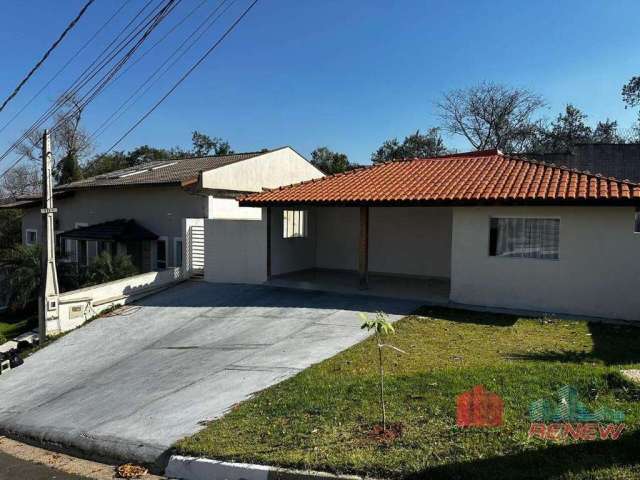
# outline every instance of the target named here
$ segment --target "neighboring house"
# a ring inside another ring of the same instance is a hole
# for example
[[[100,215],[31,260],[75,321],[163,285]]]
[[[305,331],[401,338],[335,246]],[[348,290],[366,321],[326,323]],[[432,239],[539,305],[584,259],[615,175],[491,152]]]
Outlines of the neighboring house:
[[[633,182],[640,182],[640,144],[602,144],[587,143],[574,145],[569,151],[561,153],[533,154],[527,154],[527,157],[545,162],[589,172],[623,180],[629,180]]]
[[[206,279],[212,281],[265,282],[311,288],[334,288],[353,289],[356,285],[369,286],[371,293],[401,295],[442,303],[640,320],[640,243],[640,185],[519,158],[513,158],[494,150],[386,163],[239,198],[240,206],[265,208],[262,222],[206,221]],[[233,260],[239,255],[252,258],[251,265]]]
[[[252,218],[260,214],[260,210],[239,207],[235,197],[242,192],[256,192],[300,181],[321,177],[324,175],[289,146],[269,151],[157,161],[54,187],[54,205],[57,209],[56,231],[60,256],[85,266],[101,251],[130,254],[141,272],[182,265],[183,256],[183,219],[230,218]],[[37,244],[41,238],[41,206],[39,198],[23,198],[2,208],[21,208],[24,212],[22,224],[23,244]]]

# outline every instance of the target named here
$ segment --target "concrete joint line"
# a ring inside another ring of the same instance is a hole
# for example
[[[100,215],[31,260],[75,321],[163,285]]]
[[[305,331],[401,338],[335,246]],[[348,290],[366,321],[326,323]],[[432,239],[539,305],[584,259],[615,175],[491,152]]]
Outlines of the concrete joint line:
[[[187,457],[178,455],[174,455],[170,457],[164,476],[184,480],[325,480],[362,480],[363,477],[347,475],[336,475],[324,472],[307,471],[287,469],[261,465],[224,462],[206,458]]]

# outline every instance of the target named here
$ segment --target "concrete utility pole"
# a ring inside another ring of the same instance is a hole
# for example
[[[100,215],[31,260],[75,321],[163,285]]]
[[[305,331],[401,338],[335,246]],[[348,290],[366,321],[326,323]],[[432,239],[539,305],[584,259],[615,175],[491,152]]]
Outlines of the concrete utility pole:
[[[39,303],[39,341],[42,346],[46,340],[46,322],[52,311],[57,313],[59,292],[55,259],[55,236],[54,215],[57,210],[53,207],[52,176],[52,158],[49,133],[46,129],[43,134],[42,157],[42,186],[42,227],[41,244],[42,248],[41,269],[42,270]]]

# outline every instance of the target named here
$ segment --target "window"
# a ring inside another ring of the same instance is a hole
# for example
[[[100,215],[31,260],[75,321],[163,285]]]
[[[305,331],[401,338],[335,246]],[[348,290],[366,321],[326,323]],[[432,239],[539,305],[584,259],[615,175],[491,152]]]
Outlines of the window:
[[[551,218],[490,218],[490,256],[555,260],[559,259],[559,242],[560,220]]]
[[[636,210],[635,215],[635,225],[634,232],[636,233],[640,233],[640,208]]]
[[[160,270],[167,268],[167,237],[160,237],[156,242],[156,269]]]
[[[174,238],[174,266],[177,267],[182,267],[183,263],[183,242],[182,238]]]
[[[38,241],[38,234],[37,230],[31,229],[27,229],[26,232],[26,239],[25,241],[26,245],[36,245]]]
[[[283,210],[283,238],[298,238],[307,236],[307,212],[303,210]]]

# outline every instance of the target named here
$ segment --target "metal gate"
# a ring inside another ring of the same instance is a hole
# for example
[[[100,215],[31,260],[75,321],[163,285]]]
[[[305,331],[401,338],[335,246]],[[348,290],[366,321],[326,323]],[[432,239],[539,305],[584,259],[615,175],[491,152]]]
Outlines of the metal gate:
[[[205,261],[205,244],[204,219],[188,218],[184,220],[184,236],[185,240],[184,245],[184,259],[185,265],[192,277],[201,278],[204,276]]]

